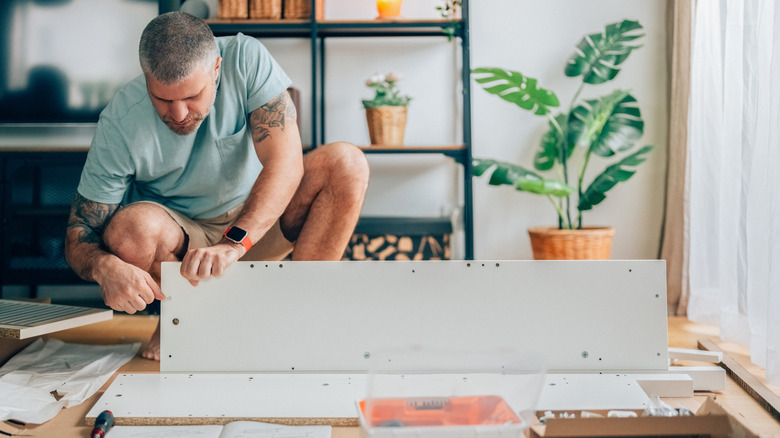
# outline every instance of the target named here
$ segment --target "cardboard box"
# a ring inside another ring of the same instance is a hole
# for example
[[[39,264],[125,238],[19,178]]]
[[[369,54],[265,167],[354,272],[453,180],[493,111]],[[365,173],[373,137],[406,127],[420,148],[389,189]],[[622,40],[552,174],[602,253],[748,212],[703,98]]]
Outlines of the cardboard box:
[[[20,340],[16,339],[0,338],[0,366],[4,365],[9,360],[15,355],[40,337],[39,335],[35,337]]]
[[[608,411],[595,410],[587,411],[605,416],[602,418],[581,418],[581,411],[568,412],[576,418],[561,418],[547,419],[545,424],[538,423],[532,426],[529,431],[529,438],[618,437],[637,437],[648,436],[671,437],[709,437],[716,438],[729,436],[732,430],[728,416],[724,414],[703,414],[700,408],[694,416],[663,417],[642,416],[642,411],[637,411],[637,417],[623,418],[607,418]],[[545,412],[537,412],[537,420],[543,416]],[[561,413],[554,411],[557,415]]]

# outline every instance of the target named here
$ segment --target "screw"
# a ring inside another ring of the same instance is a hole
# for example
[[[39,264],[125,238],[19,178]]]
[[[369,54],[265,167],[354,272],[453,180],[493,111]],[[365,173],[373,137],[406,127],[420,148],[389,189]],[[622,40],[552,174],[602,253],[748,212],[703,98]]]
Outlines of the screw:
[[[368,352],[365,352],[363,355],[363,356],[365,359],[369,359],[371,356],[372,355]]]
[[[581,354],[582,358],[587,358],[589,357],[589,353],[587,351],[583,351]]]
[[[179,323],[179,319],[177,318],[173,318],[172,322],[174,325],[178,325]]]

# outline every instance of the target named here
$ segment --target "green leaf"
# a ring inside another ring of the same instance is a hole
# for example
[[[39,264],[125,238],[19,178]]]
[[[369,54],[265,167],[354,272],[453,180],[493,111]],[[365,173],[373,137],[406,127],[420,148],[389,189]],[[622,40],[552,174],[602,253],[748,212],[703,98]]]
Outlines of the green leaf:
[[[631,43],[645,35],[637,32],[642,28],[638,21],[625,20],[609,24],[602,33],[596,33],[587,35],[578,43],[576,51],[568,61],[565,71],[566,76],[573,77],[582,75],[584,83],[593,84],[600,84],[615,78],[620,71],[618,67],[626,60],[632,51],[641,46]]]
[[[483,86],[486,91],[497,96],[522,108],[533,112],[538,115],[545,115],[550,112],[550,107],[558,107],[560,103],[554,92],[537,86],[537,80],[527,77],[516,71],[509,71],[498,68],[476,68],[471,71],[476,75],[475,81]]]
[[[478,177],[483,176],[484,172],[495,165],[495,160],[481,159],[475,159],[473,163],[472,172],[474,176]]]
[[[565,197],[575,192],[575,189],[557,180],[548,180],[535,173],[515,164],[489,159],[483,159],[475,158],[473,165],[473,175],[478,177],[483,175],[492,168],[494,169],[489,180],[489,185],[511,185],[517,190],[524,191],[536,194],[547,195],[558,197]]]
[[[560,198],[570,195],[576,191],[573,187],[569,186],[562,182],[557,180],[541,179],[537,179],[528,177],[530,178],[520,178],[515,184],[515,188],[520,191],[525,191],[531,193],[545,195],[549,195]]]
[[[592,153],[604,157],[610,157],[617,153],[631,148],[643,133],[644,123],[636,99],[625,90],[616,90],[610,94],[595,100],[589,100],[573,109],[569,118],[569,124],[568,139],[570,143],[588,147]]]
[[[575,145],[568,142],[564,145],[562,141],[562,137],[561,133],[551,121],[548,122],[549,128],[548,132],[542,138],[539,149],[536,154],[534,160],[534,166],[536,170],[543,171],[547,171],[552,169],[556,162],[560,162],[560,148],[565,147],[567,151],[567,159],[571,156]],[[566,118],[565,114],[557,114],[555,119],[560,127],[565,126]]]
[[[644,155],[651,151],[653,146],[647,145],[631,155],[626,157],[620,161],[607,167],[601,174],[597,176],[584,193],[580,196],[577,209],[583,211],[589,210],[603,201],[606,197],[606,193],[614,187],[617,183],[627,181],[637,170],[629,168],[635,167],[644,162],[646,158]]]

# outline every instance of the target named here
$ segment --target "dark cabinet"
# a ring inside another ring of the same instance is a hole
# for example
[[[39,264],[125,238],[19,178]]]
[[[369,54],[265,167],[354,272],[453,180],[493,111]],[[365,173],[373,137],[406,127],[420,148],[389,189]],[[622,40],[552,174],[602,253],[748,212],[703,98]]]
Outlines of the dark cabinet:
[[[86,150],[52,151],[0,151],[0,175],[2,179],[2,194],[1,213],[2,223],[0,259],[0,283],[29,285],[34,286],[42,284],[70,284],[83,282],[66,264],[64,254],[64,238],[71,202],[76,192],[82,167],[86,157]]]

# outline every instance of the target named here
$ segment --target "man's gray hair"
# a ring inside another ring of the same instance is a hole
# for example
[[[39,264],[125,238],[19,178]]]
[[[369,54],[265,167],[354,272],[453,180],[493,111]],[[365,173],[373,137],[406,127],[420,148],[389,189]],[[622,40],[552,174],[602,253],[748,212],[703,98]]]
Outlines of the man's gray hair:
[[[175,84],[189,77],[199,68],[207,69],[214,67],[218,55],[214,36],[208,25],[204,21],[189,14],[177,11],[163,14],[153,19],[146,27],[141,36],[139,47],[139,57],[143,72],[166,84]]]

